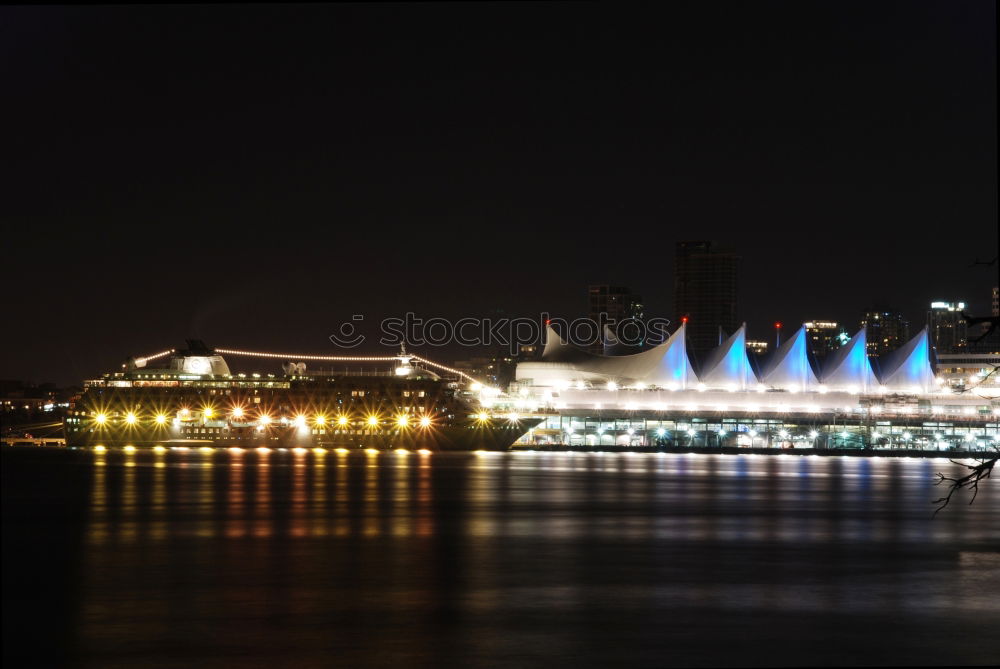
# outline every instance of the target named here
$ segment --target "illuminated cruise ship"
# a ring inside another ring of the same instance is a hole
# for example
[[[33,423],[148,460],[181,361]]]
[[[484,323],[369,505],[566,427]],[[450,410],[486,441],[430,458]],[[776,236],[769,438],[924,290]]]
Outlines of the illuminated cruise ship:
[[[66,437],[69,446],[156,446],[213,445],[343,447],[449,450],[505,449],[539,421],[509,413],[493,415],[470,403],[465,388],[476,382],[457,371],[404,352],[396,356],[350,356],[290,355],[207,348],[201,341],[189,340],[187,350],[171,350],[126,361],[121,370],[85,382],[85,389],[66,417]],[[283,373],[232,374],[222,354],[248,356],[282,361]],[[307,370],[307,360],[348,365],[341,371]],[[444,378],[429,368],[434,367],[455,376],[456,381]],[[350,369],[360,363],[368,369]]]

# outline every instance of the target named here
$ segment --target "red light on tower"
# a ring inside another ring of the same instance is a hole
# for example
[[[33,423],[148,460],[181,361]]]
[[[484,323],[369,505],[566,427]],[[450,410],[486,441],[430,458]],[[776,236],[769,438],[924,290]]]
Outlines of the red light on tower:
[[[780,329],[782,326],[781,322],[775,322],[775,327],[776,329]]]
[[[776,348],[781,346],[780,345],[780,330],[782,326],[781,322],[775,322],[776,336]]]
[[[687,324],[688,320],[688,316],[684,316],[681,318],[682,324]]]

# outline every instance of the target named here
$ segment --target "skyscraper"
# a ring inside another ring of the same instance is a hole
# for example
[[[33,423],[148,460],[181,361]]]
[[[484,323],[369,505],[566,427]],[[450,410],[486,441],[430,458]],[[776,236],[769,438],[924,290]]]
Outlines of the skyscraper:
[[[837,322],[822,320],[813,320],[804,323],[810,352],[816,358],[823,358],[830,352],[836,350],[851,338]]]
[[[897,349],[909,340],[909,323],[902,315],[886,307],[877,307],[869,310],[864,313],[860,322],[860,327],[867,327],[866,338],[869,357],[876,357]]]
[[[966,348],[968,334],[967,324],[961,313],[966,307],[965,302],[945,302],[937,301],[931,303],[930,309],[927,313],[927,325],[937,352],[944,353],[951,353],[960,352]]]
[[[737,304],[739,256],[734,253],[718,249],[709,241],[686,241],[677,243],[674,287],[675,325],[680,325],[683,318],[687,317],[687,335],[689,348],[696,353],[705,353],[720,343],[720,327],[729,335],[739,327]]]

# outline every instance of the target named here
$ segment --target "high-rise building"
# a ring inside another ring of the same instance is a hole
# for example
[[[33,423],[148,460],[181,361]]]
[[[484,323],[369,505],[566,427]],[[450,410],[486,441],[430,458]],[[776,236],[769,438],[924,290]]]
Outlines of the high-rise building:
[[[675,323],[680,324],[683,318],[687,318],[687,339],[689,348],[696,353],[704,353],[719,345],[719,327],[729,334],[733,333],[740,325],[737,308],[739,256],[734,253],[718,249],[709,241],[686,241],[677,243],[676,250],[674,291]]]
[[[586,348],[592,352],[599,353],[603,352],[603,325],[609,324],[613,333],[618,334],[625,334],[617,327],[627,319],[643,320],[644,316],[642,298],[625,286],[601,285],[590,285],[589,290],[589,309],[588,316],[596,325],[597,339]]]
[[[930,309],[927,313],[927,323],[936,351],[940,353],[954,353],[963,351],[966,347],[968,336],[967,324],[962,314],[966,307],[965,302],[950,302],[936,301],[931,303]]]
[[[867,327],[866,338],[869,357],[876,357],[897,349],[909,340],[909,323],[902,315],[888,308],[880,307],[868,310],[864,313],[860,322],[860,327]]]
[[[837,322],[825,320],[813,320],[804,323],[810,352],[816,358],[822,358],[832,351],[836,350],[851,338]]]

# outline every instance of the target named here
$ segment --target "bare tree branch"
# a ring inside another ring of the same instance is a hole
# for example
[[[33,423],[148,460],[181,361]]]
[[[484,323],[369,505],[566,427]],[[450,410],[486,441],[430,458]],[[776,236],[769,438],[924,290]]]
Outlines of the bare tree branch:
[[[946,495],[931,502],[939,505],[934,511],[934,515],[947,506],[955,492],[965,489],[974,491],[969,502],[970,506],[978,494],[978,482],[989,478],[998,459],[997,457],[977,460],[978,464],[972,465],[956,461],[950,460],[953,464],[962,466],[968,469],[969,473],[964,476],[956,478],[946,476],[939,472],[937,475],[938,479],[934,485],[938,485],[944,482],[948,482],[948,491]]]

